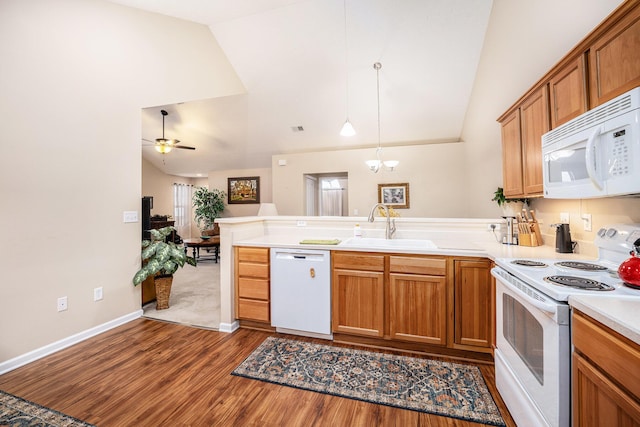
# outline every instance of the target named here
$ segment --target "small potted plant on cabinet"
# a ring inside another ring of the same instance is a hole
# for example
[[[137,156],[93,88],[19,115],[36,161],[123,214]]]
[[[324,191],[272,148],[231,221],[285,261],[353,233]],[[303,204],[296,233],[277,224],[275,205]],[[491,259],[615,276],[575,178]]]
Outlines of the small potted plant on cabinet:
[[[169,300],[173,277],[173,275],[179,267],[183,267],[185,263],[196,266],[196,262],[195,258],[187,256],[183,248],[179,247],[171,240],[167,241],[167,236],[170,236],[175,229],[171,226],[150,230],[151,240],[142,240],[142,251],[141,255],[143,262],[143,267],[134,275],[133,284],[137,286],[150,276],[154,277],[156,293],[156,309],[160,310],[169,308]]]
[[[498,206],[502,208],[503,212],[503,216],[508,217],[514,217],[523,209],[524,203],[528,203],[528,199],[524,198],[509,199],[504,195],[502,187],[498,187],[494,194],[493,201],[497,202]]]
[[[216,189],[210,190],[204,187],[200,187],[195,190],[193,195],[194,217],[197,223],[198,227],[201,231],[201,235],[205,235],[205,231],[208,230],[213,229],[215,220],[224,209],[224,201],[226,197],[226,193],[224,191]]]

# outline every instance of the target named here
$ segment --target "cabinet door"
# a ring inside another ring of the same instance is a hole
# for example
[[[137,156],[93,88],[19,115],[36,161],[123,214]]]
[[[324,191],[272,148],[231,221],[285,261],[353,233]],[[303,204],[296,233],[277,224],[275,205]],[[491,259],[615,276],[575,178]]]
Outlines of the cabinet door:
[[[372,337],[383,337],[384,333],[384,272],[348,270],[334,268],[332,280],[332,328],[333,332]]]
[[[520,108],[522,153],[523,159],[522,165],[523,169],[523,187],[524,195],[529,196],[542,195],[543,189],[542,156],[542,149],[541,138],[543,134],[549,131],[548,96],[546,84],[531,94],[523,103]]]
[[[568,64],[557,72],[549,81],[550,97],[551,128],[555,128],[564,123],[580,115],[588,110],[587,99],[587,81],[585,71],[585,55],[580,55],[577,59]]]
[[[454,260],[454,343],[461,345],[487,348],[491,348],[493,332],[493,318],[495,314],[495,304],[492,298],[492,277],[490,273],[491,264],[490,260]]]
[[[446,299],[446,277],[409,274],[403,274],[391,273],[390,278],[390,339],[425,343],[446,346],[446,332],[447,328],[446,321],[447,308]]]
[[[589,55],[591,88],[590,93],[590,107],[593,108],[635,87],[640,85],[640,7],[636,7],[613,26],[591,46]]]
[[[613,383],[593,365],[574,352],[573,357],[573,386],[572,390],[573,402],[573,425],[577,427],[605,426],[616,427],[640,427],[640,406],[637,401]]]
[[[524,191],[522,176],[523,167],[522,162],[522,151],[520,127],[520,110],[517,109],[501,121],[502,151],[503,159],[503,192],[506,197],[515,197],[522,196]]]

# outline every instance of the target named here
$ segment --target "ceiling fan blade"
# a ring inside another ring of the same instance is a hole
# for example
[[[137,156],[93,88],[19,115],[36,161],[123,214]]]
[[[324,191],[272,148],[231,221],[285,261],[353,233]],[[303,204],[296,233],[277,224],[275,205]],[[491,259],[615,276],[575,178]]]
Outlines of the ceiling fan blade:
[[[194,147],[188,146],[176,145],[175,145],[171,148],[182,149],[193,150],[197,149]]]

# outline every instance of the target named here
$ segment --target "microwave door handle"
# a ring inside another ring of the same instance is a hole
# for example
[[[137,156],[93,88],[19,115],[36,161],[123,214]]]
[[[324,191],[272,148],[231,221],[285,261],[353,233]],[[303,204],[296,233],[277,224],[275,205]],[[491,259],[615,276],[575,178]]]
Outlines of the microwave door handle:
[[[585,156],[586,167],[588,175],[590,179],[593,184],[598,190],[602,190],[604,186],[602,182],[598,177],[595,165],[596,156],[595,147],[596,139],[600,136],[601,132],[600,126],[598,127],[589,138],[586,145]]]

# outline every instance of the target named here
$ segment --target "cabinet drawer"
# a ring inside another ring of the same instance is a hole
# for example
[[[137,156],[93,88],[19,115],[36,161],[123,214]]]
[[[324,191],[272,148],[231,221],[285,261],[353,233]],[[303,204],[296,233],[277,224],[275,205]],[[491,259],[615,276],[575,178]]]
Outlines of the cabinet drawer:
[[[263,264],[244,262],[240,262],[238,265],[238,275],[241,277],[252,277],[256,278],[269,279],[269,264]]]
[[[238,313],[237,315],[239,319],[247,319],[261,321],[270,322],[270,313],[269,302],[265,301],[260,301],[240,298],[238,301]]]
[[[269,263],[269,248],[239,247],[237,252],[238,260],[242,262],[243,261],[253,262],[258,263]]]
[[[640,396],[640,369],[636,369],[640,364],[640,346],[639,346],[614,332],[610,331],[579,312],[573,315],[572,324],[573,343],[577,350],[609,374],[614,380],[632,393],[636,398]]]
[[[390,256],[390,272],[395,273],[404,273],[430,275],[444,276],[446,273],[446,259],[442,258],[412,257],[400,256]]]
[[[333,251],[333,267],[339,269],[359,270],[370,271],[377,271],[381,272],[384,271],[384,255],[379,255],[351,252]]]
[[[250,278],[240,277],[238,280],[238,297],[268,301],[269,299],[269,280],[261,279],[254,279]]]

